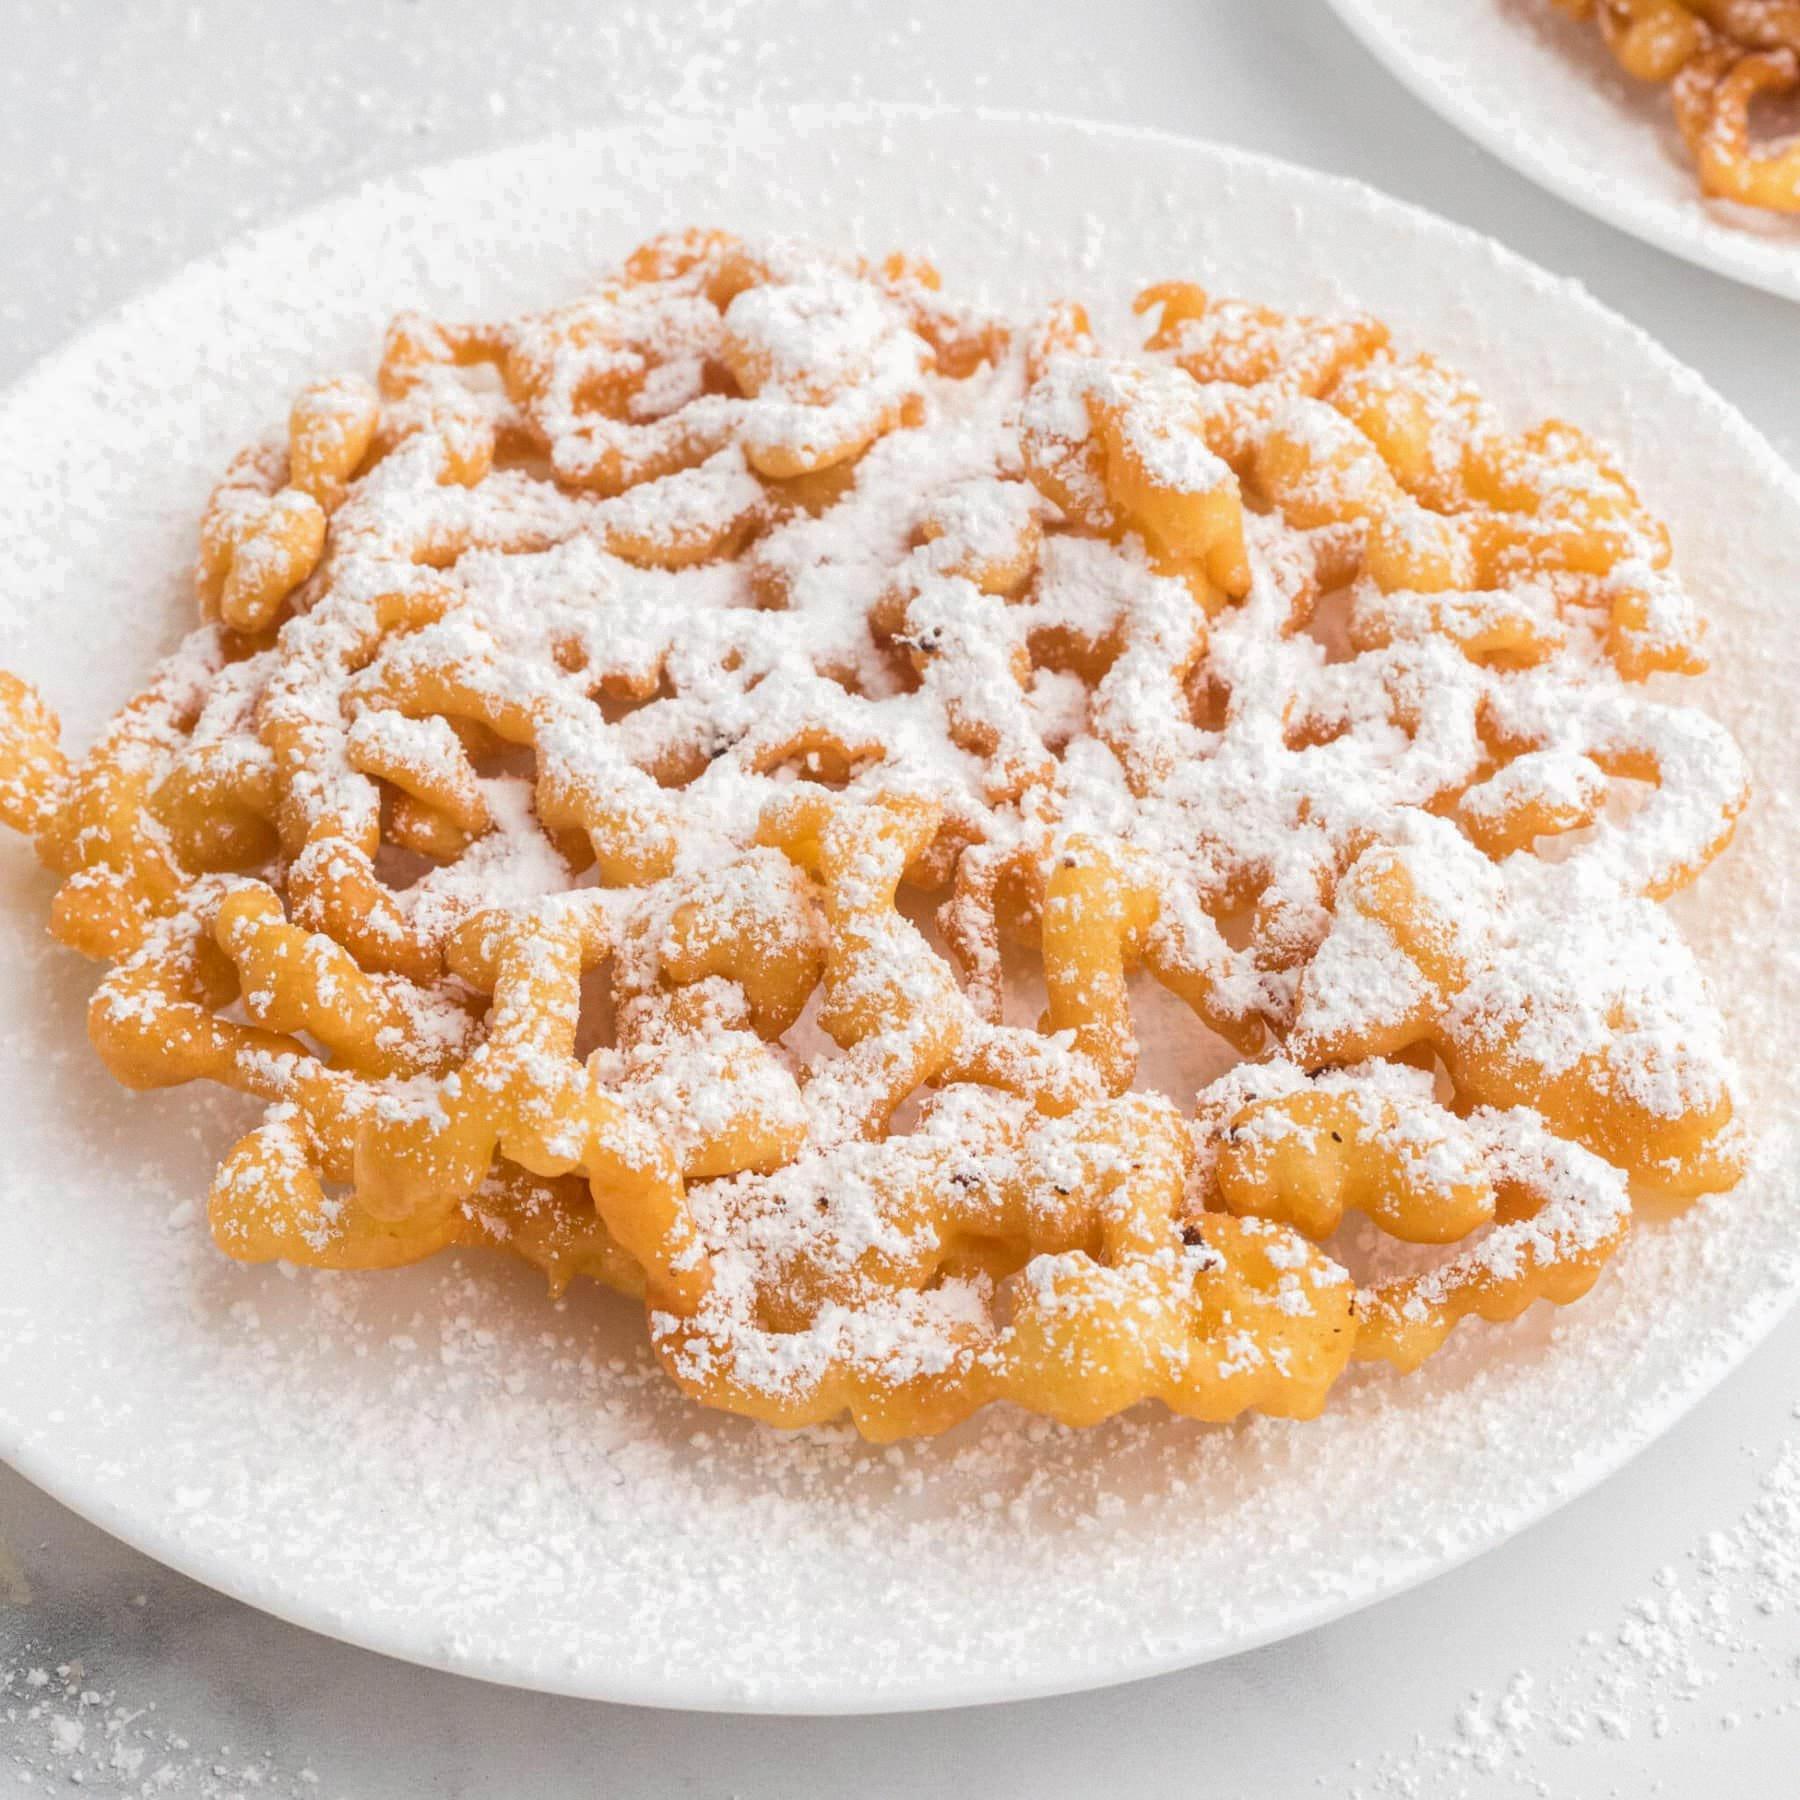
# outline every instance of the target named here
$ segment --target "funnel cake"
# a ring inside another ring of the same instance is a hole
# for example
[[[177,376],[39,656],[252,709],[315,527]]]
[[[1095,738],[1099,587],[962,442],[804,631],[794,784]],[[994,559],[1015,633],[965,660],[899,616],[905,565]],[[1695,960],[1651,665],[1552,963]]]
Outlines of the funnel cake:
[[[1800,92],[1800,0],[1551,0],[1561,11],[1594,24],[1619,67],[1638,81],[1668,86],[1677,127],[1705,194],[1779,213],[1800,213],[1800,141],[1756,139],[1751,113],[1759,101],[1780,99]]]
[[[60,878],[50,929],[107,966],[88,1015],[95,1049],[128,1087],[214,1081],[266,1100],[265,1120],[226,1153],[209,1197],[212,1234],[232,1257],[371,1271],[478,1244],[642,1297],[655,1354],[695,1400],[788,1427],[846,1416],[873,1439],[939,1431],[996,1399],[1084,1425],[1151,1398],[1198,1418],[1316,1414],[1351,1360],[1415,1367],[1458,1325],[1584,1294],[1631,1226],[1633,1189],[1682,1200],[1734,1184],[1745,1153],[1721,1022],[1661,906],[1725,848],[1748,788],[1730,736],[1645,682],[1701,670],[1701,626],[1671,566],[1668,535],[1603,448],[1558,420],[1511,430],[1467,380],[1366,319],[1303,319],[1170,283],[1143,294],[1147,344],[1104,344],[1072,303],[1017,320],[947,301],[931,268],[691,232],[652,241],[576,303],[493,327],[396,319],[376,378],[319,381],[294,400],[286,439],[240,456],[206,509],[195,585],[202,623],[74,764],[34,690],[0,676],[0,812]],[[1143,971],[1242,1060],[1196,1096],[1140,1083],[1132,981]],[[1363,1271],[1349,1211],[1412,1260]]]

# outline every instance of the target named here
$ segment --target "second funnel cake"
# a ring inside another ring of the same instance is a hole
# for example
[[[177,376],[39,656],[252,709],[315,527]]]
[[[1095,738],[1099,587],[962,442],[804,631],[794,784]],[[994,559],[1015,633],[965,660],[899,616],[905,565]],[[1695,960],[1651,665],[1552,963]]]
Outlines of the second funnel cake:
[[[108,966],[89,1017],[98,1052],[129,1086],[215,1080],[268,1100],[266,1120],[228,1152],[209,1199],[214,1236],[234,1257],[374,1269],[478,1242],[643,1295],[656,1354],[695,1399],[785,1426],[847,1415],[872,1438],[937,1431],[996,1399],[1086,1424],[1150,1397],[1198,1417],[1316,1413],[1351,1358],[1415,1367],[1457,1323],[1585,1293],[1630,1226],[1632,1187],[1679,1200],[1734,1184],[1745,1152],[1719,1025],[1696,966],[1659,905],[1723,850],[1747,791],[1738,751],[1707,715],[1646,693],[1646,678],[1699,672],[1701,635],[1661,527],[1605,452],[1561,421],[1511,430],[1457,372],[1394,346],[1378,320],[1294,318],[1171,283],[1140,296],[1148,344],[1102,345],[1072,303],[1017,320],[948,302],[922,262],[867,263],[709,233],[654,240],[575,304],[492,327],[397,319],[377,378],[320,381],[295,401],[287,437],[234,463],[201,525],[198,629],[73,766],[34,690],[0,676],[0,812],[62,877],[52,929]],[[1198,1095],[1137,1090],[1130,979],[1144,969],[1243,1060]],[[1406,1250],[1360,1263],[1347,1209]]]

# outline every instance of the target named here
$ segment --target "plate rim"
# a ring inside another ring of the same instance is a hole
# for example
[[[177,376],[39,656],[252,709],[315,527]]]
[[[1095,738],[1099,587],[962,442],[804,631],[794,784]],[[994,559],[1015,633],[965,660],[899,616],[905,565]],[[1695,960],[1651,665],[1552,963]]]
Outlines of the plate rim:
[[[947,1675],[879,1688],[838,1687],[749,1693],[707,1683],[704,1671],[605,1678],[524,1667],[490,1650],[453,1650],[384,1613],[349,1619],[325,1602],[308,1609],[304,1590],[185,1541],[168,1515],[137,1519],[124,1503],[59,1480],[47,1442],[34,1446],[25,1425],[0,1397],[0,1460],[71,1513],[181,1575],[293,1626],[395,1660],[525,1691],[667,1710],[774,1716],[844,1716],[955,1709],[1095,1691],[1225,1659],[1306,1633],[1407,1592],[1498,1547],[1595,1489],[1661,1438],[1749,1357],[1800,1300],[1800,1261],[1779,1284],[1766,1288],[1760,1307],[1708,1336],[1683,1385],[1632,1418],[1633,1427],[1574,1464],[1493,1530],[1398,1576],[1312,1600],[1226,1643],[1115,1657],[1103,1667],[1069,1658],[1032,1680],[990,1675],[967,1683]],[[1556,289],[1564,300],[1635,340],[1635,348],[1714,410],[1719,427],[1800,505],[1800,474],[1708,380],[1624,314],[1487,234],[1357,179],[1240,146],[1180,132],[1087,119],[1044,110],[842,101],[677,114],[557,132],[361,180],[225,242],[129,295],[43,355],[0,393],[0,418],[73,365],[140,307],[192,280],[213,276],[261,244],[371,197],[445,180],[473,165],[577,151],[581,146],[695,130],[737,132],[756,125],[793,129],[955,119],[1196,151],[1222,166],[1251,166],[1290,184],[1396,215],[1523,280]]]
[[[1757,240],[1742,240],[1725,226],[1698,213],[1704,236],[1685,229],[1669,208],[1626,187],[1592,187],[1568,171],[1573,165],[1529,135],[1517,136],[1467,88],[1433,81],[1428,70],[1386,29],[1380,0],[1325,0],[1330,10],[1376,63],[1434,115],[1475,142],[1478,147],[1569,206],[1690,265],[1787,300],[1800,300],[1800,250],[1796,250],[1791,270],[1756,255]],[[1703,204],[1697,191],[1693,201],[1697,210]]]

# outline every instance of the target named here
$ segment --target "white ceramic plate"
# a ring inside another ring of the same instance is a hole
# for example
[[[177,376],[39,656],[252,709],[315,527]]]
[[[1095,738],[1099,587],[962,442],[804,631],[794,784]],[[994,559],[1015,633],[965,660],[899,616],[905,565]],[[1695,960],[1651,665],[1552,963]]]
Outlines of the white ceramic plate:
[[[1704,197],[1673,124],[1666,91],[1633,81],[1619,69],[1593,29],[1556,11],[1547,0],[1328,0],[1336,12],[1383,64],[1424,103],[1523,174],[1578,207],[1691,262],[1777,294],[1800,298],[1800,217],[1784,217]]]
[[[194,1202],[242,1110],[193,1092],[131,1097],[110,1084],[81,1040],[89,971],[42,938],[48,881],[16,843],[0,852],[0,1085],[10,1146],[0,1170],[0,1454],[72,1507],[174,1567],[290,1619],[409,1659],[548,1690],[667,1705],[825,1711],[961,1704],[1109,1683],[1244,1649],[1390,1594],[1493,1544],[1615,1469],[1738,1361],[1784,1307],[1795,1283],[1785,1185],[1759,1176],[1732,1199],[1638,1234],[1585,1305],[1502,1332],[1466,1327],[1420,1377],[1349,1379],[1324,1421],[1208,1429],[1147,1411],[1084,1435],[991,1413],[934,1445],[871,1451],[836,1430],[786,1437],[689,1407],[651,1366],[633,1308],[589,1289],[552,1312],[527,1271],[476,1258],[372,1277],[308,1277],[234,1266],[212,1252]],[[545,302],[655,228],[696,219],[932,253],[958,290],[1125,298],[1145,279],[1178,273],[1292,306],[1366,305],[1468,367],[1519,417],[1561,411],[1611,436],[1674,525],[1686,570],[1718,619],[1718,705],[1742,731],[1769,794],[1800,792],[1800,759],[1773,698],[1800,679],[1789,589],[1800,562],[1800,485],[1740,418],[1628,324],[1486,241],[1357,187],[1211,146],[1049,120],[823,111],[592,135],[452,165],[342,199],[186,271],[39,368],[0,408],[0,663],[34,672],[82,739],[182,625],[195,516],[230,449],[280,420],[291,388],[313,370],[372,364],[385,315],[410,302],[456,317]],[[1760,1121],[1776,1130],[1792,1097],[1787,1024],[1800,1010],[1784,872],[1797,866],[1793,815],[1763,805],[1686,910],[1742,1020]]]

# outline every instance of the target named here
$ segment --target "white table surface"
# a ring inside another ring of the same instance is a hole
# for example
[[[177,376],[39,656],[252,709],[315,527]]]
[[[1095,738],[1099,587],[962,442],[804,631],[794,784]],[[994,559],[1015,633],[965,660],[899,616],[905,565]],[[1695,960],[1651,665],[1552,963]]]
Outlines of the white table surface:
[[[0,1778],[58,1791],[349,1796],[867,1795],[1304,1795],[1785,1796],[1800,1792],[1800,1585],[1788,1498],[1759,1486],[1785,1449],[1800,1448],[1800,1316],[1692,1416],[1597,1492],[1479,1562],[1335,1626],[1226,1663],[1093,1695],[951,1714],[820,1721],[680,1715],[546,1699],[418,1670],[277,1623],[154,1566],[0,1470]],[[1315,0],[811,0],[714,0],[656,5],[296,0],[264,5],[11,0],[0,43],[0,382],[136,289],[239,232],[372,176],[471,150],[655,110],[857,95],[1060,111],[1214,137],[1357,177],[1475,227],[1590,287],[1694,365],[1800,462],[1800,309],[1690,268],[1567,209],[1457,137],[1389,81]],[[1701,1552],[1710,1532],[1758,1539],[1768,1579],[1708,1574]],[[1666,1630],[1670,1594],[1720,1602],[1720,1618]],[[1664,1629],[1645,1632],[1645,1598],[1664,1604]]]

